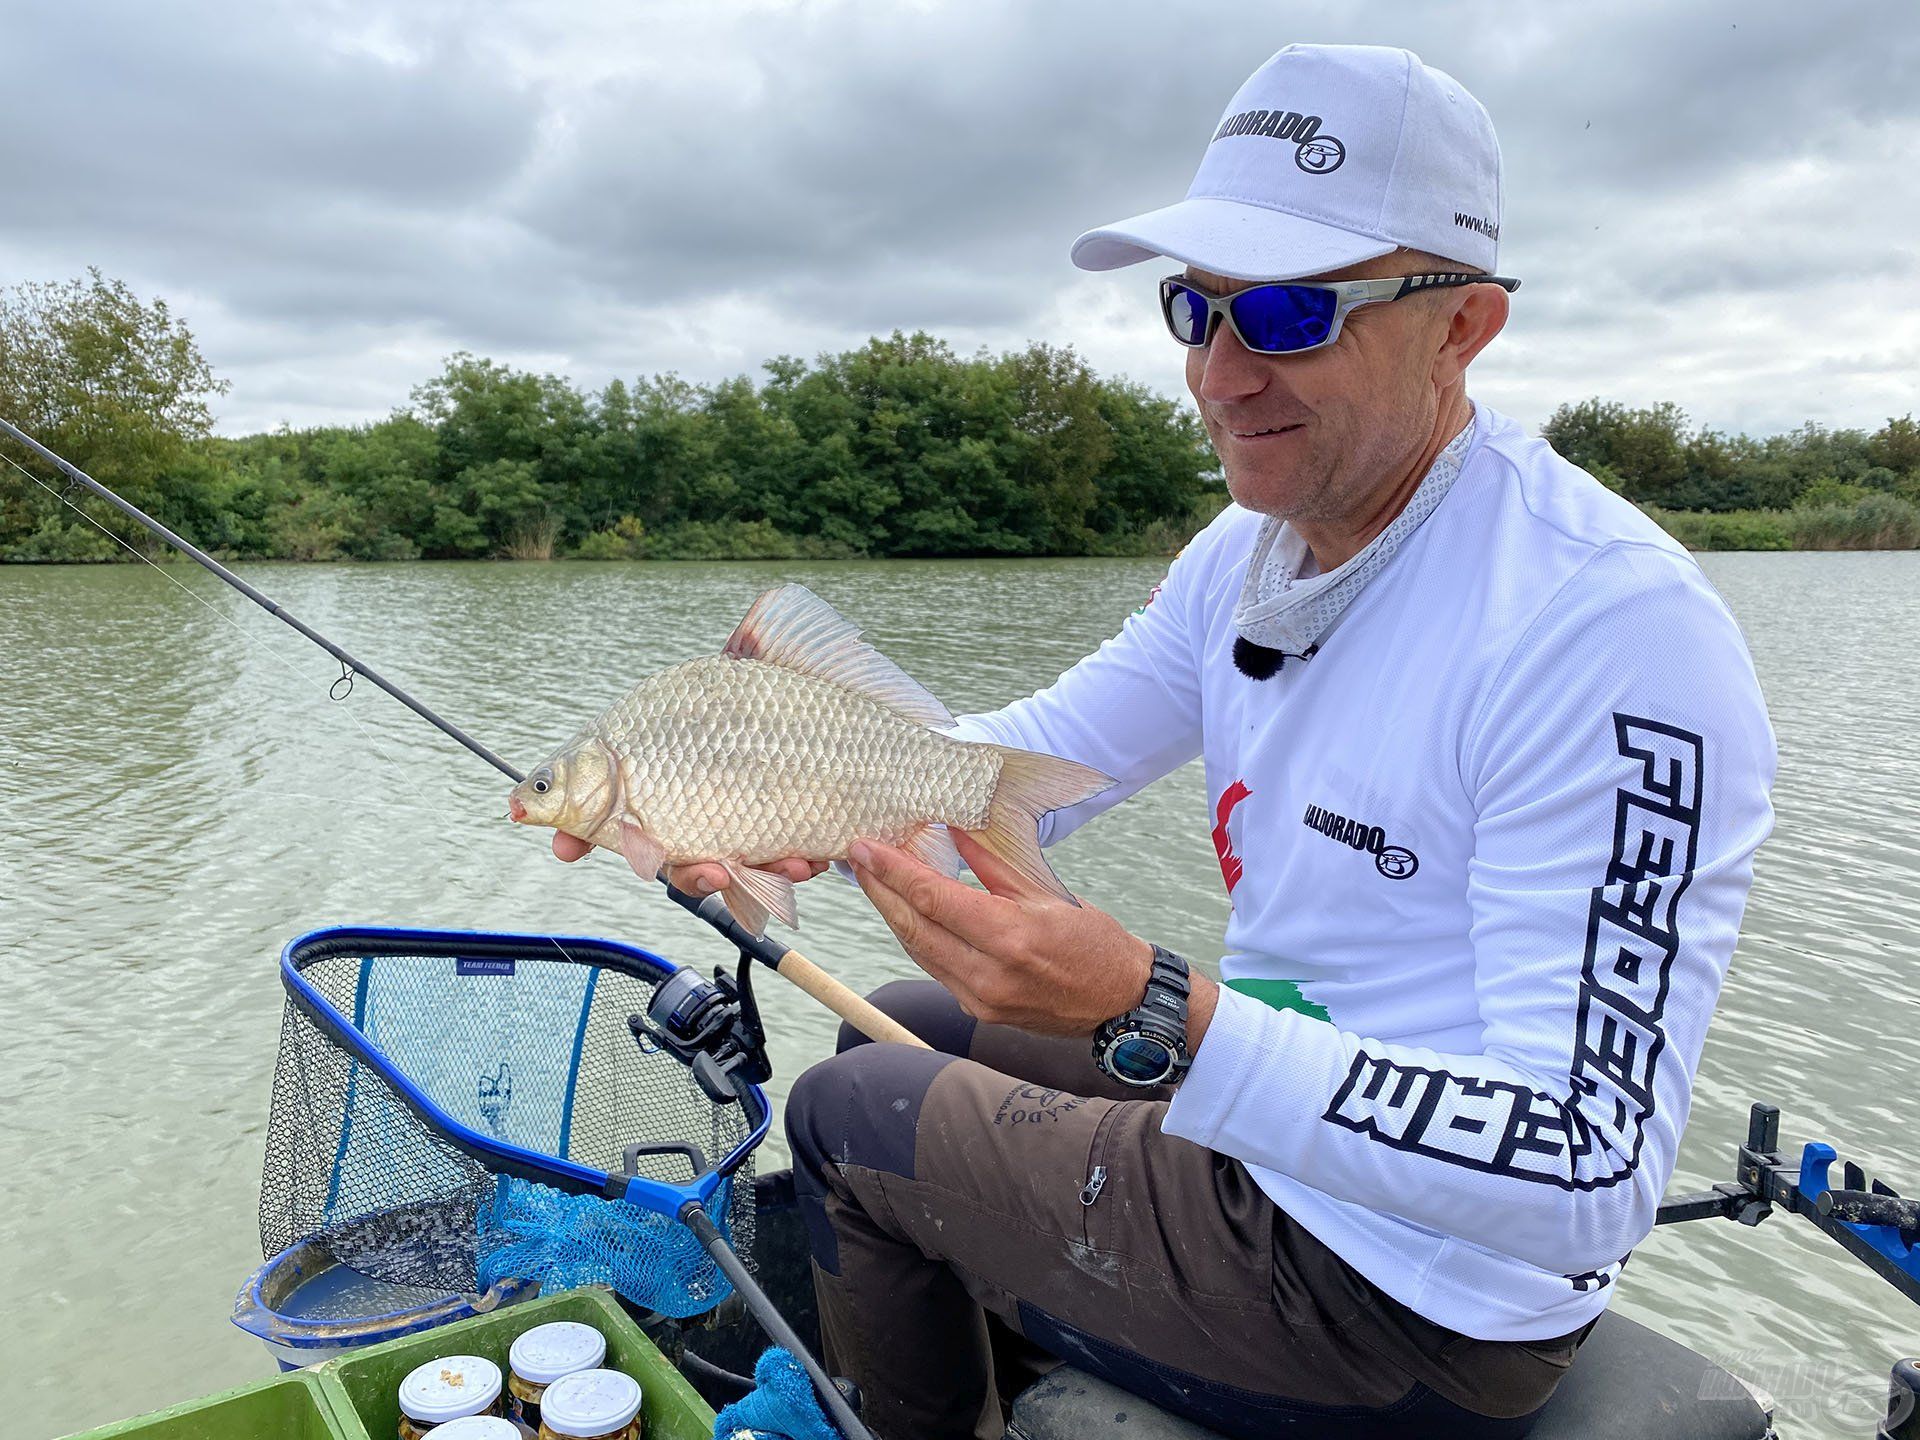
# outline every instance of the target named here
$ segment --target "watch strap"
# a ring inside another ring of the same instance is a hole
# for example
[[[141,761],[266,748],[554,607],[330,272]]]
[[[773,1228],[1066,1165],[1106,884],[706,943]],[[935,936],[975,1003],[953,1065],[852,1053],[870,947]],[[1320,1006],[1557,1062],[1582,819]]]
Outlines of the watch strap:
[[[1148,981],[1141,1003],[1126,1013],[1106,1021],[1096,1029],[1093,1039],[1094,1059],[1103,1073],[1125,1080],[1108,1066],[1107,1050],[1117,1036],[1130,1032],[1148,1035],[1166,1045],[1170,1053],[1171,1071],[1163,1083],[1177,1084],[1191,1064],[1186,1045],[1188,1002],[1191,986],[1189,965],[1182,956],[1154,944]]]

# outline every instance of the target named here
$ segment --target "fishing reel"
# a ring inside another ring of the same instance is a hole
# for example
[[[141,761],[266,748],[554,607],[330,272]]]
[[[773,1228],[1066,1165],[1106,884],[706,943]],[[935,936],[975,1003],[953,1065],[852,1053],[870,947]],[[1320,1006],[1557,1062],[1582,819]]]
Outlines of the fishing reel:
[[[765,1047],[765,1033],[751,987],[751,958],[743,951],[736,976],[717,966],[711,982],[689,967],[675,972],[656,988],[645,1015],[630,1015],[628,1023],[638,1042],[667,1050],[688,1066],[701,1089],[717,1104],[733,1102],[745,1087],[765,1082],[773,1072]]]

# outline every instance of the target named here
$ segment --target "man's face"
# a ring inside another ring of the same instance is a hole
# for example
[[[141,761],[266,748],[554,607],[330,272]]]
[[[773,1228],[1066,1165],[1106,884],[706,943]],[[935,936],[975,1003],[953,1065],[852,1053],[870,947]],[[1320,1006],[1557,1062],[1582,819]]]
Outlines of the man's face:
[[[1249,352],[1222,320],[1208,347],[1187,350],[1186,380],[1222,463],[1229,492],[1242,507],[1298,522],[1340,521],[1364,510],[1371,491],[1415,459],[1431,437],[1440,399],[1433,362],[1447,335],[1448,298],[1464,291],[1435,291],[1384,304],[1360,306],[1347,313],[1337,342],[1301,354],[1273,356]],[[1310,279],[1338,280],[1416,273],[1421,267],[1404,255],[1390,255]],[[1254,284],[1188,268],[1187,277],[1211,293],[1225,295]]]

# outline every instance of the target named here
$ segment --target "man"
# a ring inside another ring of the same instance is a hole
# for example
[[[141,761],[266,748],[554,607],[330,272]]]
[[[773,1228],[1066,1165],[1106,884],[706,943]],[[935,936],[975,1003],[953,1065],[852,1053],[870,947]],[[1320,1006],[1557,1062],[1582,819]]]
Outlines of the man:
[[[1735,942],[1756,848],[1769,830],[1774,743],[1739,631],[1690,558],[1642,515],[1465,393],[1465,370],[1504,325],[1512,282],[1494,279],[1501,214],[1499,153],[1487,115],[1457,82],[1397,49],[1290,46],[1253,74],[1217,124],[1185,201],[1080,237],[1073,259],[1096,270],[1161,255],[1185,266],[1161,299],[1235,503],[1186,548],[1145,610],[1052,686],[956,733],[1068,756],[1117,777],[1113,791],[1047,820],[1049,842],[1197,754],[1206,759],[1211,831],[1232,903],[1220,986],[1096,909],[1052,900],[957,835],[985,894],[878,844],[855,847],[857,877],[911,956],[938,981],[889,986],[877,998],[937,1048],[851,1044],[795,1084],[787,1121],[814,1253],[828,1366],[859,1381],[875,1431],[891,1440],[999,1434],[989,1314],[1041,1348],[1229,1435],[1522,1435],[1551,1393],[1652,1216],[1672,1167],[1706,1027]]]

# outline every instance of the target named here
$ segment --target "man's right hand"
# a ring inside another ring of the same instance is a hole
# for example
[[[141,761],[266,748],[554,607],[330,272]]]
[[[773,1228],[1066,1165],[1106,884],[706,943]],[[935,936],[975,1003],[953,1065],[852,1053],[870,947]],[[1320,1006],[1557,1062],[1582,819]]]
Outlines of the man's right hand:
[[[724,867],[714,862],[699,862],[668,869],[668,880],[676,887],[688,893],[700,896],[709,895],[727,887],[731,881]],[[819,875],[827,868],[825,862],[788,858],[757,867],[799,883]],[[562,861],[571,863],[582,858],[595,847],[587,841],[561,831],[555,831],[552,842],[553,854]]]

